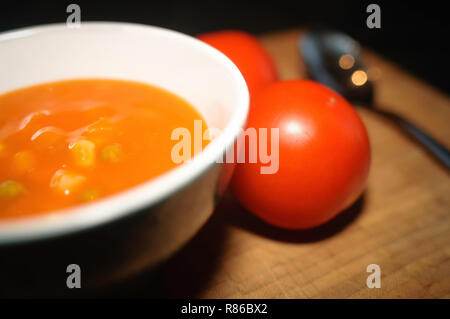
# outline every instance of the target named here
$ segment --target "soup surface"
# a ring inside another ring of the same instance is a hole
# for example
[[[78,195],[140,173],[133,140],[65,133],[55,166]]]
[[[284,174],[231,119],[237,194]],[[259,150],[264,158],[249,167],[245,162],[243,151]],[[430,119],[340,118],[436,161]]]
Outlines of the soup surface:
[[[170,92],[145,84],[125,81],[98,79],[81,79],[41,84],[0,95],[0,220],[46,212],[91,201],[126,189],[155,177],[178,165],[172,158],[172,149],[180,141],[171,139],[172,131],[177,128],[187,129],[194,136],[194,120],[201,120],[202,135],[207,123],[190,104]],[[191,142],[189,153],[195,153]],[[208,142],[202,140],[202,148]]]

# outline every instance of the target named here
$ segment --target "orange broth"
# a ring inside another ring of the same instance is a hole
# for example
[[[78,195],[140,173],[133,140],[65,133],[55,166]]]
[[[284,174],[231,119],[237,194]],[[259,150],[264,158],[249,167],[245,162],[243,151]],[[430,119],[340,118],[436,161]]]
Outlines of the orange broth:
[[[194,136],[194,120],[202,120],[202,134],[206,127],[206,123],[200,114],[189,104],[178,96],[159,88],[140,83],[117,80],[95,79],[81,79],[47,83],[21,89],[0,95],[0,220],[37,214],[88,202],[126,189],[155,177],[178,165],[171,158],[172,147],[180,141],[170,139],[174,128],[186,128]],[[203,140],[203,147],[208,143]]]

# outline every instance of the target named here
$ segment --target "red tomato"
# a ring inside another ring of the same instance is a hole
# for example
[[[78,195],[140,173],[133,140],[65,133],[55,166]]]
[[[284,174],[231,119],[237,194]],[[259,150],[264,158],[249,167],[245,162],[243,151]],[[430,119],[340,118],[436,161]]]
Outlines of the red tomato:
[[[277,80],[277,75],[275,65],[271,58],[255,37],[247,33],[239,31],[233,31],[223,31],[207,33],[198,36],[198,38],[220,51],[233,61],[240,71],[245,79],[251,96],[258,90],[258,89],[267,84]]]
[[[255,164],[237,164],[232,182],[233,193],[243,206],[270,224],[289,229],[303,229],[317,226],[326,222],[353,203],[363,191],[368,174],[370,163],[370,147],[367,133],[364,125],[356,112],[348,102],[338,94],[322,85],[308,80],[276,82],[266,87],[253,98],[247,127],[262,128],[279,128],[279,170],[274,174],[261,174],[260,167],[269,165],[259,161]]]

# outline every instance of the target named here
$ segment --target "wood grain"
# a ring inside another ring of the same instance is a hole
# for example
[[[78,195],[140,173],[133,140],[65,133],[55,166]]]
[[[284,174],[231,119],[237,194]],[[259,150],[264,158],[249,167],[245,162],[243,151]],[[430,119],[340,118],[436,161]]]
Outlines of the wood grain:
[[[141,279],[137,294],[142,296],[223,298],[450,298],[450,175],[444,168],[393,125],[377,115],[365,110],[358,110],[368,129],[373,152],[371,171],[367,188],[363,196],[353,207],[322,227],[308,231],[283,231],[264,224],[247,212],[228,194],[208,223],[192,241],[163,267],[151,282]],[[372,52],[363,52],[370,65],[377,67],[382,75],[377,84],[376,102],[381,107],[392,110],[408,118],[428,131],[445,145],[450,148],[450,98]],[[305,76],[304,67],[297,50],[297,41],[302,32],[294,30],[261,37],[262,42],[276,61],[282,79],[297,79]],[[381,268],[381,289],[368,289],[366,283],[368,264],[378,264]]]

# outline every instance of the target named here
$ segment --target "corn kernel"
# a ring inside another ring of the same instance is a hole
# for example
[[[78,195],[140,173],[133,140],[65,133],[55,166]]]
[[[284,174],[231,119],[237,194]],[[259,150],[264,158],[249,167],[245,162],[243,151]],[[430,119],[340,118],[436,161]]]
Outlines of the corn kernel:
[[[35,159],[33,154],[29,151],[22,151],[17,153],[16,153],[13,158],[13,168],[16,172],[20,174],[24,174],[30,171],[34,168],[35,164]]]
[[[121,161],[123,156],[123,153],[122,148],[120,144],[112,144],[103,148],[101,155],[103,160],[110,163],[116,163]]]
[[[9,180],[0,184],[0,198],[12,198],[21,194],[25,194],[26,190],[24,186],[20,183],[15,181]]]
[[[51,180],[50,185],[51,187],[56,189],[66,195],[68,195],[75,190],[81,186],[86,180],[84,176],[65,170],[61,169],[56,171]]]
[[[99,197],[99,193],[97,190],[93,189],[86,189],[88,190],[84,190],[81,195],[81,199],[84,201],[91,201],[96,199]]]
[[[85,167],[89,167],[94,165],[95,161],[95,144],[92,142],[88,140],[81,140],[76,142],[71,146],[71,150],[73,158],[75,162],[78,166]]]

